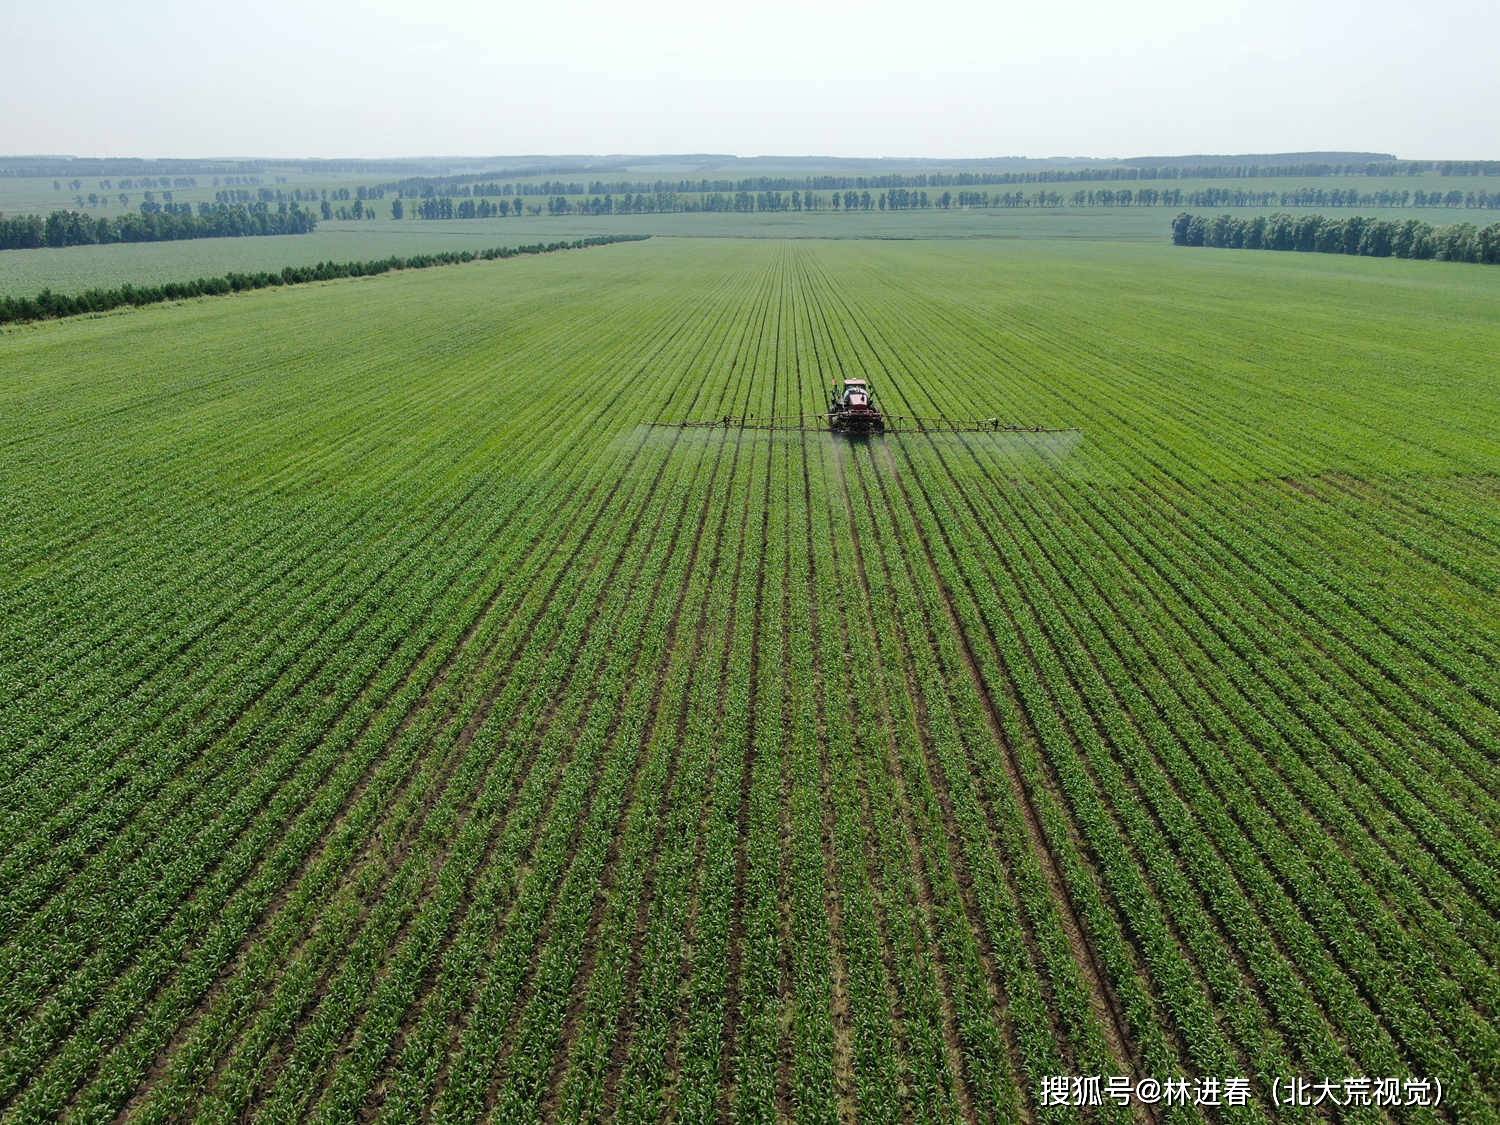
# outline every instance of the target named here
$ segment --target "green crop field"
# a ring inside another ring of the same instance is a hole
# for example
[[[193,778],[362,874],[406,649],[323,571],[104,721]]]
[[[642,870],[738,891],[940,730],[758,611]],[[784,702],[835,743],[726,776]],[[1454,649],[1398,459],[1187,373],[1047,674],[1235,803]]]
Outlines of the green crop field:
[[[528,1120],[1071,1121],[1079,1111],[1042,1104],[1049,1076],[1249,1080],[1244,1106],[1102,1107],[1089,1120],[1321,1121],[1328,1110],[1272,1105],[1291,1077],[1395,1079],[1402,1099],[1440,1082],[1441,1107],[1339,1109],[1339,1121],[1500,1121],[1500,444],[1500,269],[1448,263],[1172,248],[1156,208],[1149,237],[895,241],[677,238],[205,299],[0,332],[0,1116],[7,1120]],[[885,411],[937,420],[994,417],[1062,433],[936,433],[906,428],[860,443],[815,428],[832,379],[871,378]],[[777,429],[653,425],[726,416],[791,419]],[[518,242],[562,236],[521,220]]]
[[[1067,239],[1164,242],[1168,239],[1174,208],[1016,209],[833,213],[666,214],[594,217],[574,215],[478,220],[323,222],[311,234],[80,246],[0,251],[0,296],[32,296],[44,289],[73,294],[85,289],[182,281],[230,272],[276,271],[286,266],[493,247],[616,234],[649,234],[657,237],[843,239]],[[1415,219],[1434,224],[1493,221],[1495,212],[1422,208],[1362,211],[1384,219]],[[1231,214],[1242,217],[1273,213],[1275,209],[1235,208]]]
[[[1135,210],[1091,209],[1040,212],[998,211],[785,214],[671,214],[628,216],[538,216],[485,220],[324,222],[312,234],[48,248],[0,252],[0,295],[32,295],[46,288],[68,294],[92,287],[161,283],[240,271],[277,270],[285,266],[370,259],[449,250],[473,249],[612,234],[645,233],[653,236],[811,238],[1087,238],[1167,240],[1173,211],[1156,208]],[[1412,213],[1412,217],[1433,218],[1432,212]]]

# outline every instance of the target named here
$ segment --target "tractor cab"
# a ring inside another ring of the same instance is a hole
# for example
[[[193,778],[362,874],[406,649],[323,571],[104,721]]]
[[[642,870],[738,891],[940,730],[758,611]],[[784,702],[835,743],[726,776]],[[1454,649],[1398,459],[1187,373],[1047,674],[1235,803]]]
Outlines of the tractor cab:
[[[835,432],[860,433],[884,433],[884,420],[876,404],[873,389],[866,379],[844,379],[839,383],[835,383],[830,398],[829,416],[830,426]]]
[[[864,380],[850,379],[843,381],[843,400],[845,407],[851,409],[864,408],[868,409],[872,396],[868,383]]]

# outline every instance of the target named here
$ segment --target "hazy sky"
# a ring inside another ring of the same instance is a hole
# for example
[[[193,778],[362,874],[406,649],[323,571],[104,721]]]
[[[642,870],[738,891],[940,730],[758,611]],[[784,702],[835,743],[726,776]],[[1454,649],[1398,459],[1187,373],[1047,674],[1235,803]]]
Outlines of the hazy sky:
[[[0,8],[0,153],[172,156],[219,155],[316,156],[531,153],[698,152],[859,155],[1114,155],[1350,149],[1388,151],[1407,157],[1500,158],[1500,0],[1361,0],[1221,2],[1198,0],[989,0],[977,4],[741,0],[567,2],[258,0],[249,3],[4,1]]]

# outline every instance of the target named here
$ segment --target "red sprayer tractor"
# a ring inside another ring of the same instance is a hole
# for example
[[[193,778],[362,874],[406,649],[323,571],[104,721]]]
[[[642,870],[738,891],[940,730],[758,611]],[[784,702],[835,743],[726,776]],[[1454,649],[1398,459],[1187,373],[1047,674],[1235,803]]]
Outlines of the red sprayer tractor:
[[[847,378],[834,384],[831,392],[828,415],[830,430],[850,435],[883,434],[885,429],[884,417],[876,403],[873,389],[867,380]]]
[[[674,422],[658,421],[647,424],[657,427],[817,432],[822,431],[847,437],[862,438],[906,431],[921,433],[949,432],[956,433],[1038,433],[1069,432],[1064,428],[1010,423],[998,417],[975,419],[959,418],[946,415],[924,416],[888,414],[879,407],[872,383],[867,378],[839,378],[831,387],[826,414],[734,415]]]

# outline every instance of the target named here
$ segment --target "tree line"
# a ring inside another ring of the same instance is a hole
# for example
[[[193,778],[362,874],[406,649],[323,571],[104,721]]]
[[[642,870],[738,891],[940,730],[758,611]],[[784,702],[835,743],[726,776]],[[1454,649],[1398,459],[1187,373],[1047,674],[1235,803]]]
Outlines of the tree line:
[[[1436,207],[1478,209],[1500,209],[1500,192],[1447,190],[1443,191],[1383,190],[1362,193],[1357,188],[1333,189],[1305,187],[1279,192],[1257,192],[1240,189],[1213,187],[1186,192],[1156,192],[1163,204],[1209,207],[1371,207]],[[1137,196],[1146,196],[1150,189],[1142,189]]]
[[[424,219],[480,219],[499,218],[523,214],[523,202],[520,198],[492,200],[488,199],[460,199],[456,201],[449,197],[430,197],[411,202],[409,209],[413,217]],[[400,219],[407,210],[401,200],[393,200],[393,217]]]
[[[230,273],[223,276],[143,286],[127,285],[109,289],[92,289],[73,295],[55,293],[46,288],[35,297],[0,297],[0,324],[49,319],[106,311],[128,305],[137,307],[161,302],[352,277],[373,276],[397,270],[423,269],[441,265],[494,260],[647,239],[647,234],[625,234],[485,249],[480,251],[452,251],[352,262],[322,262],[308,266],[288,266],[277,272]]]
[[[164,177],[143,177],[137,180],[126,178],[119,179],[117,186],[109,179],[100,179],[97,186],[102,190],[114,190],[116,186],[122,190],[158,188],[163,189],[191,189],[198,185],[195,177]],[[83,187],[82,179],[74,178],[65,184],[60,180],[53,180],[53,191],[60,191],[65,187],[76,192]],[[215,186],[220,182],[215,178]]]
[[[1222,214],[1211,217],[1181,212],[1171,222],[1172,241],[1176,245],[1334,253],[1374,256],[1500,264],[1500,221],[1480,228],[1469,222],[1439,227],[1414,219],[1391,221],[1359,216],[1336,218],[1318,214],[1298,216],[1284,213],[1248,218]]]
[[[1238,189],[1124,188],[1079,189],[1067,194],[1055,190],[994,192],[986,190],[932,190],[898,188],[874,192],[849,190],[838,192],[787,191],[680,193],[673,191],[608,193],[577,198],[559,194],[537,203],[526,203],[522,196],[498,200],[443,196],[393,202],[393,216],[426,219],[496,218],[527,214],[607,216],[667,213],[718,213],[939,210],[980,208],[1207,207],[1433,207],[1500,210],[1500,192],[1437,192],[1330,190],[1306,188],[1280,192],[1255,192]]]
[[[323,220],[373,220],[377,217],[374,208],[366,208],[362,199],[356,199],[350,207],[340,206],[336,208],[326,199],[320,203],[320,214]],[[394,218],[401,218],[402,214],[400,200],[393,201]]]
[[[956,188],[1027,184],[1284,177],[1387,176],[1433,173],[1448,176],[1500,176],[1500,161],[1393,161],[1355,165],[1314,162],[1267,165],[1219,164],[1087,167],[1020,171],[980,171],[863,175],[760,176],[737,179],[709,179],[590,181],[573,180],[498,181],[483,173],[456,176],[414,177],[379,185],[381,189],[410,197],[459,197],[570,196],[675,192],[681,194],[784,192]]]
[[[44,218],[38,215],[0,216],[0,250],[61,247],[93,244],[311,233],[317,226],[316,216],[294,205],[273,210],[264,205],[236,206],[203,203],[195,213],[187,204],[173,205],[143,204],[143,212],[110,217],[93,217],[79,211],[54,211]]]
[[[328,188],[258,188],[253,192],[245,188],[229,188],[215,192],[215,201],[224,203],[249,202],[306,202],[364,200],[382,199],[385,191],[376,187],[360,185],[352,189],[348,187]]]

